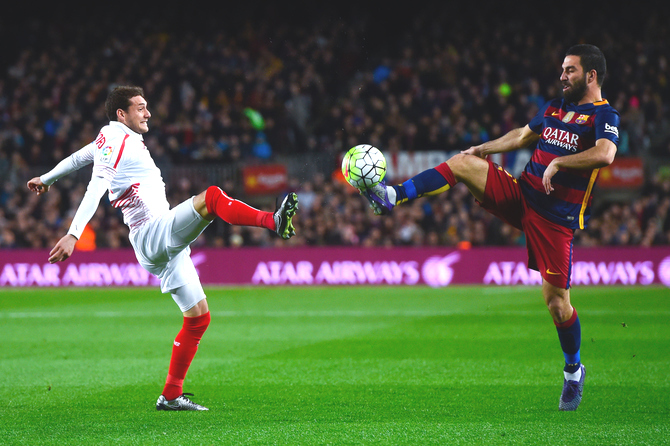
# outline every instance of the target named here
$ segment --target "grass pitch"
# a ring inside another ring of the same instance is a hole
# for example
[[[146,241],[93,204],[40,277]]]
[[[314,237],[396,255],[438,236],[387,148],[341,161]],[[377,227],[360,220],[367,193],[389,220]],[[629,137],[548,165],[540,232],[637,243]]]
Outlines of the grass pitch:
[[[537,287],[453,287],[442,289],[419,287],[324,287],[320,288],[207,288],[212,320],[188,375],[184,391],[195,393],[194,401],[210,407],[210,412],[156,412],[155,403],[165,380],[172,342],[181,326],[181,314],[170,298],[155,289],[0,289],[0,443],[13,445],[178,444],[392,444],[498,444],[661,445],[670,443],[670,291],[666,288],[576,287],[571,294],[583,327],[582,359],[588,369],[582,406],[574,413],[558,412],[563,360],[556,333]]]

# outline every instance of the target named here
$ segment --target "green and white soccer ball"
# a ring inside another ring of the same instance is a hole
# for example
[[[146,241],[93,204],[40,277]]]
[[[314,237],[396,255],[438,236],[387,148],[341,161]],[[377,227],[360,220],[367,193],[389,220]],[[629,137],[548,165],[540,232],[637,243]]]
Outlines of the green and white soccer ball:
[[[382,181],[386,175],[387,165],[385,158],[381,151],[372,145],[366,144],[361,144],[350,149],[345,155],[342,162],[342,172],[344,177],[350,185],[359,189],[367,189],[376,185]]]

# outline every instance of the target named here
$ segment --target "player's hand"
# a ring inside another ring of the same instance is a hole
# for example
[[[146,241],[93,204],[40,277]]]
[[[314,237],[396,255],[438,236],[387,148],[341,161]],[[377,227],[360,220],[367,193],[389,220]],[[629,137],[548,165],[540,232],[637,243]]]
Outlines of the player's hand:
[[[554,189],[552,185],[551,180],[555,174],[560,170],[552,160],[549,164],[545,170],[543,176],[542,181],[546,194],[549,195]]]
[[[466,150],[460,152],[463,154],[472,155],[473,155],[483,159],[487,158],[486,157],[486,156],[482,154],[482,145],[478,145],[480,146],[473,146]]]
[[[54,263],[68,259],[72,254],[74,250],[75,245],[78,240],[73,235],[67,234],[59,240],[50,253],[50,256],[48,260],[50,263]]]
[[[37,195],[40,195],[49,191],[50,186],[43,183],[40,179],[40,177],[35,177],[28,181],[27,185],[28,189],[32,192],[36,192]]]

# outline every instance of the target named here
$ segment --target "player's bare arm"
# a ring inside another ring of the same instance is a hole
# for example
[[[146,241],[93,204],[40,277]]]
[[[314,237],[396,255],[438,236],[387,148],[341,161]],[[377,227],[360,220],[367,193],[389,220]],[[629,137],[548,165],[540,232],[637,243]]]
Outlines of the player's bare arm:
[[[485,160],[488,155],[512,151],[527,147],[534,143],[539,139],[539,135],[533,132],[527,124],[525,127],[514,129],[501,137],[477,146],[473,146],[448,160],[447,163],[454,175],[456,179],[466,185],[471,194],[479,201],[483,201],[486,184],[489,165]],[[474,155],[474,157],[466,156],[468,155]]]
[[[27,186],[30,191],[35,192],[38,196],[49,191],[50,186],[45,184],[41,181],[40,177],[35,177],[28,181]]]
[[[50,252],[50,255],[48,260],[50,263],[54,263],[66,260],[71,256],[74,250],[76,244],[78,240],[75,236],[71,234],[67,234],[61,238]]]
[[[521,128],[513,129],[501,137],[477,146],[473,146],[461,153],[477,156],[483,158],[492,154],[508,152],[528,147],[539,140],[539,135],[532,131],[528,125]]]
[[[582,152],[555,158],[547,167],[544,173],[542,181],[547,194],[554,190],[551,183],[551,179],[561,168],[582,169],[587,170],[601,168],[609,165],[613,162],[618,147],[611,141],[605,138],[597,139],[595,146]]]

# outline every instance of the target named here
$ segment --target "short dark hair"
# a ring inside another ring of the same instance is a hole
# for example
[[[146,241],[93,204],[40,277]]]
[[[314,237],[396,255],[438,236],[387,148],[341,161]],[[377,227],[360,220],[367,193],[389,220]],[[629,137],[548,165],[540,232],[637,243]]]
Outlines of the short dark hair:
[[[105,103],[105,109],[107,117],[111,121],[118,121],[116,111],[120,109],[127,111],[130,106],[130,99],[137,96],[141,96],[144,97],[144,92],[141,87],[131,86],[117,86],[109,93]]]
[[[602,86],[607,73],[606,59],[603,53],[597,46],[589,44],[579,44],[573,46],[566,52],[566,56],[572,55],[580,57],[580,61],[585,73],[595,69],[597,75],[597,82],[599,86]]]

